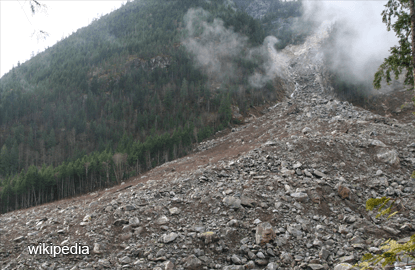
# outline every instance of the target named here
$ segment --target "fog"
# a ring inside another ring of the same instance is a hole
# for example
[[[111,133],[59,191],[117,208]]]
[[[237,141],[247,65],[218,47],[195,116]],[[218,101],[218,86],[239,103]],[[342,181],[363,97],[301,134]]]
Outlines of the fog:
[[[188,52],[190,52],[193,57],[195,65],[199,68],[212,80],[224,82],[234,78],[240,74],[238,67],[234,61],[235,57],[241,57],[248,60],[258,57],[265,59],[262,68],[265,72],[251,74],[248,79],[251,86],[256,87],[263,87],[269,80],[274,78],[278,74],[281,67],[275,59],[278,57],[282,59],[282,55],[277,53],[274,46],[278,40],[274,37],[270,36],[265,39],[262,46],[251,48],[248,45],[248,39],[247,37],[235,32],[230,28],[225,28],[223,20],[216,18],[209,22],[208,19],[210,14],[201,8],[191,9],[186,13],[184,18],[186,29],[186,34],[183,43]]]
[[[220,19],[214,19],[213,22],[207,22],[209,13],[201,8],[197,9],[190,9],[186,14],[184,18],[186,25],[187,35],[183,42],[186,48],[194,57],[195,65],[203,70],[211,79],[222,80],[236,76],[236,66],[233,62],[233,58],[241,54],[244,49],[247,45],[248,38],[236,33],[231,29],[224,28],[224,22]]]
[[[330,49],[331,63],[330,69],[334,71],[347,73],[347,77],[360,82],[373,81],[374,75],[380,65],[389,54],[389,48],[399,43],[393,31],[388,32],[386,28],[386,24],[383,23],[381,14],[387,1],[305,1],[304,4],[305,11],[304,16],[319,22],[319,23],[328,22],[332,23],[336,22],[339,30],[336,36],[334,36],[334,44]]]
[[[315,21],[317,26],[322,23],[329,24],[337,23],[338,29],[333,44],[329,49],[331,63],[329,68],[333,71],[341,73],[354,82],[371,82],[379,66],[389,54],[389,48],[399,43],[393,31],[387,32],[386,25],[382,21],[381,14],[387,1],[304,1],[304,17],[302,21]],[[247,59],[255,56],[261,55],[268,59],[263,67],[264,73],[250,74],[249,81],[252,87],[263,87],[267,81],[278,76],[282,76],[281,69],[286,62],[283,54],[276,51],[274,45],[278,40],[271,36],[266,38],[262,46],[248,49],[248,38],[235,32],[231,29],[225,28],[222,20],[217,18],[210,22],[208,21],[209,13],[200,8],[189,10],[185,17],[187,34],[183,42],[186,48],[194,57],[195,65],[204,71],[210,79],[219,80],[224,82],[239,75],[238,68],[232,60],[235,56],[242,55]]]

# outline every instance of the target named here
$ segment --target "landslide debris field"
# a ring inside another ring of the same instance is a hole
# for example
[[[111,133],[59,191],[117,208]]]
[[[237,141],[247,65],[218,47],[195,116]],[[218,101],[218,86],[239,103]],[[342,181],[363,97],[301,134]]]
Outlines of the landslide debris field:
[[[313,58],[309,50],[290,56],[291,67],[287,69],[287,84],[295,85],[282,101],[246,119],[245,123],[196,146],[195,151],[186,157],[167,163],[121,185],[79,197],[0,215],[0,269],[346,269],[367,252],[377,253],[383,240],[389,238],[401,240],[414,233],[415,215],[414,180],[410,177],[415,165],[415,137],[413,121],[409,114],[400,121],[388,115],[383,116],[335,99],[322,83],[321,66],[314,64],[305,69],[297,69],[295,64]],[[90,255],[29,255],[27,246],[40,244],[71,245],[77,243],[90,246]],[[397,198],[395,209],[400,212],[389,220],[375,218],[376,213],[365,211],[365,203],[368,198],[381,196]]]

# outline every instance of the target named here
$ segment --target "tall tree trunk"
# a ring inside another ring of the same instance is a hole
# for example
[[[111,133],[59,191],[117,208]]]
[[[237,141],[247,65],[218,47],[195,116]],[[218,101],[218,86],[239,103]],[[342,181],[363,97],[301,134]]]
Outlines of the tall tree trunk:
[[[33,186],[32,185],[32,190],[33,194],[34,202],[37,207],[38,204],[38,199],[36,197],[35,190]]]
[[[139,162],[137,157],[136,166],[136,174],[138,177],[139,173],[138,166]]]
[[[415,7],[414,0],[409,0],[410,8],[411,26],[411,40],[412,60],[412,65],[414,80],[414,89],[415,87]]]

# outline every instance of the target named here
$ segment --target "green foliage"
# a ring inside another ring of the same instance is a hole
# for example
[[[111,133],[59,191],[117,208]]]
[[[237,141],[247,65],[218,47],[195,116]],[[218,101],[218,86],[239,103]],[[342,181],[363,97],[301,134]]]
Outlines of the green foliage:
[[[361,262],[354,265],[359,267],[363,270],[368,269],[372,269],[372,266],[380,263],[384,267],[390,265],[397,261],[401,261],[401,258],[405,257],[409,257],[415,259],[413,253],[415,250],[415,235],[412,235],[407,243],[400,244],[394,240],[390,239],[386,240],[382,245],[380,249],[385,251],[381,254],[373,255],[374,254],[367,253],[361,258]],[[386,197],[380,198],[371,198],[366,201],[366,210],[371,211],[376,208],[378,212],[376,219],[387,214],[389,218],[398,213],[397,211],[391,214],[390,213],[394,204],[394,200]]]
[[[391,201],[391,198],[383,197],[381,198],[371,198],[367,200],[366,205],[366,210],[371,211],[375,208],[379,206],[378,211],[379,212],[376,218],[386,215],[390,213],[394,204],[394,200]],[[397,213],[398,212],[394,212],[394,213],[389,215],[388,218],[389,218]]]
[[[181,86],[180,95],[182,99],[185,99],[188,95],[188,83],[186,79],[187,78],[183,78],[182,84]]]
[[[232,117],[231,103],[230,96],[228,93],[225,97],[225,94],[222,98],[220,102],[219,110],[218,110],[220,117],[220,121],[226,126],[229,124]]]
[[[392,47],[390,51],[391,55],[382,63],[375,75],[373,83],[374,87],[379,89],[381,85],[381,81],[385,78],[388,84],[392,80],[391,73],[395,74],[395,80],[406,69],[405,82],[406,85],[410,85],[412,90],[414,85],[413,68],[411,42],[415,42],[414,40],[411,40],[411,32],[415,29],[411,29],[411,22],[410,11],[411,5],[408,0],[389,0],[385,6],[386,8],[382,13],[382,20],[387,26],[389,32],[392,28],[399,40],[399,45]],[[370,265],[375,265],[379,263],[383,266],[392,264],[403,257],[407,257],[415,259],[414,253],[415,249],[415,235],[412,235],[407,243],[399,244],[395,240],[389,239],[384,242],[381,248],[385,252],[374,256],[368,253],[362,258],[362,262],[357,265],[364,269],[372,269]],[[384,197],[379,199],[369,199],[366,204],[367,210],[372,210],[379,206],[377,217],[388,215],[388,219],[398,212],[391,213],[394,202],[392,199]],[[413,172],[411,177],[415,177],[415,172]],[[415,12],[412,9],[412,14]]]
[[[390,49],[391,55],[385,59],[384,63],[381,64],[378,70],[375,74],[373,84],[376,89],[380,89],[382,79],[386,79],[387,84],[392,80],[391,73],[395,75],[396,80],[400,74],[406,70],[405,79],[404,83],[411,86],[411,90],[414,84],[411,42],[415,42],[415,41],[411,41],[411,20],[409,12],[409,0],[389,0],[385,6],[386,8],[382,13],[382,20],[387,26],[387,31],[393,30],[398,38],[398,44]]]
[[[397,261],[401,261],[401,258],[406,257],[413,259],[415,259],[415,256],[412,255],[415,250],[415,235],[412,235],[409,240],[405,243],[401,244],[397,243],[395,240],[389,239],[383,243],[380,249],[385,251],[381,254],[375,255],[368,253],[363,256],[361,260],[362,262],[355,265],[361,267],[360,269],[364,270],[369,269],[373,269],[371,265],[375,265],[379,263],[384,267],[392,264]]]
[[[235,79],[217,91],[214,86],[217,82],[209,82],[206,76],[194,67],[192,59],[181,44],[184,26],[183,17],[189,8],[202,7],[214,18],[221,18],[226,26],[248,37],[250,47],[260,45],[268,33],[261,23],[240,11],[234,11],[220,1],[189,0],[183,1],[142,0],[129,2],[118,10],[93,21],[88,27],[82,28],[3,76],[0,81],[0,129],[9,131],[0,137],[0,212],[25,207],[87,192],[111,185],[129,175],[140,173],[162,163],[181,156],[192,150],[192,144],[205,139],[229,125],[232,117],[231,104],[236,102],[244,113],[247,104],[257,105],[263,103],[265,96],[277,90],[267,87],[251,92],[246,86],[246,77],[260,67],[261,59],[247,60],[237,56],[232,60],[241,70],[241,79]],[[119,167],[113,161],[114,153],[121,154],[122,160]],[[291,6],[290,14],[296,14],[300,4],[280,4]]]

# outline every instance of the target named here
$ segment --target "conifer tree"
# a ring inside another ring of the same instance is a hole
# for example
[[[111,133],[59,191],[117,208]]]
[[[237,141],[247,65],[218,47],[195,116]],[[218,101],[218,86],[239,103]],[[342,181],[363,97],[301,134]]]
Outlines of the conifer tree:
[[[188,83],[186,79],[184,77],[182,83],[182,84],[180,92],[180,96],[183,101],[187,96],[188,94]]]

